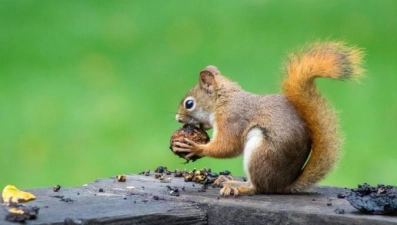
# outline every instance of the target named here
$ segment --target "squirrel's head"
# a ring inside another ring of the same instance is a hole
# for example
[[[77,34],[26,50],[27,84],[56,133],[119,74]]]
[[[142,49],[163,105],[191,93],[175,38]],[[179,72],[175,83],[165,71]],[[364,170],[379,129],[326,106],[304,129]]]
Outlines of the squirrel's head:
[[[176,120],[181,123],[186,124],[201,125],[199,126],[206,130],[212,128],[213,124],[213,119],[214,115],[217,96],[218,87],[217,83],[218,77],[221,77],[219,70],[214,66],[207,66],[204,70],[200,72],[199,77],[199,84],[192,88],[181,101],[179,107],[178,112],[176,116]]]

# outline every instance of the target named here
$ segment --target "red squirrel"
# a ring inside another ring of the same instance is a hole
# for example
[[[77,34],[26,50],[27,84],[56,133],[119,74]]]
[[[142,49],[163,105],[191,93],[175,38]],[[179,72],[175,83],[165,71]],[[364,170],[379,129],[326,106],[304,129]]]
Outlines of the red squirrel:
[[[199,83],[188,92],[181,102],[175,119],[181,123],[199,125],[206,130],[213,128],[213,138],[206,144],[198,144],[186,139],[186,143],[178,142],[173,143],[173,151],[187,153],[186,159],[195,155],[217,158],[228,158],[243,155],[243,164],[247,178],[246,182],[232,180],[224,176],[219,177],[215,182],[222,185],[221,195],[248,195],[266,193],[293,193],[306,191],[325,176],[334,166],[338,160],[343,139],[338,130],[338,120],[336,114],[317,90],[315,83],[315,78],[330,78],[338,80],[357,79],[362,73],[361,63],[362,59],[362,51],[339,42],[312,43],[296,53],[291,55],[286,64],[286,75],[282,83],[283,94],[261,95],[253,94],[244,90],[236,83],[223,76],[215,66],[207,66],[199,75]]]

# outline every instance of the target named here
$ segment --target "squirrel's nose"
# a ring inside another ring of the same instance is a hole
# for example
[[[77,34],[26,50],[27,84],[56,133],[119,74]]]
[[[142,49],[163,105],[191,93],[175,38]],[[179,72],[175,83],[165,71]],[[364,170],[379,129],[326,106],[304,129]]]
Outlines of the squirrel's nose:
[[[176,118],[176,120],[180,123],[182,123],[182,120],[181,120],[179,115],[177,114],[175,118]]]

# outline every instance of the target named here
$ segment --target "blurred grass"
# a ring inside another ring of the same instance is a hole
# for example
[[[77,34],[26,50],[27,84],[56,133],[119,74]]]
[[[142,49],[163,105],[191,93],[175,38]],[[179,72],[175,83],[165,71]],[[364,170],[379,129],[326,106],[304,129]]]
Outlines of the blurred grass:
[[[241,84],[246,90],[257,93],[274,93],[280,90],[281,65],[288,52],[303,44],[315,40],[342,40],[365,49],[367,77],[359,84],[323,80],[318,82],[321,90],[339,111],[346,140],[343,157],[337,169],[321,183],[330,185],[353,186],[360,182],[397,184],[397,112],[397,28],[397,2],[393,0],[375,1],[261,1],[249,0],[237,2],[210,1],[29,1],[3,0],[0,4],[0,188],[10,183],[22,187],[35,187],[59,184],[66,186],[80,185],[98,178],[124,173],[134,173],[164,165],[174,169],[210,167],[216,171],[227,169],[238,175],[243,175],[241,158],[222,160],[205,158],[186,165],[168,150],[170,134],[180,126],[174,119],[178,104],[186,91],[196,84],[198,72],[208,64],[217,65],[223,73]]]

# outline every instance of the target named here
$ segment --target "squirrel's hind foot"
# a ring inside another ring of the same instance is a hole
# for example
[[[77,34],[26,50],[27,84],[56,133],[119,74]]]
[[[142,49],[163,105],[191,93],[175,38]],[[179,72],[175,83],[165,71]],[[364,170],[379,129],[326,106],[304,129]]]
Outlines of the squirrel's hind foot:
[[[254,188],[251,186],[240,185],[236,186],[232,183],[227,183],[226,185],[225,183],[220,191],[220,195],[224,196],[225,197],[232,195],[236,197],[236,196],[247,195],[253,195],[256,193]],[[242,182],[245,183],[246,185],[246,182]]]
[[[229,175],[228,176],[220,175],[214,182],[215,185],[220,186],[222,187],[220,191],[220,195],[226,197],[231,195],[235,196],[244,195],[254,195],[256,192],[254,188],[250,182],[246,181],[239,181],[235,179]]]

